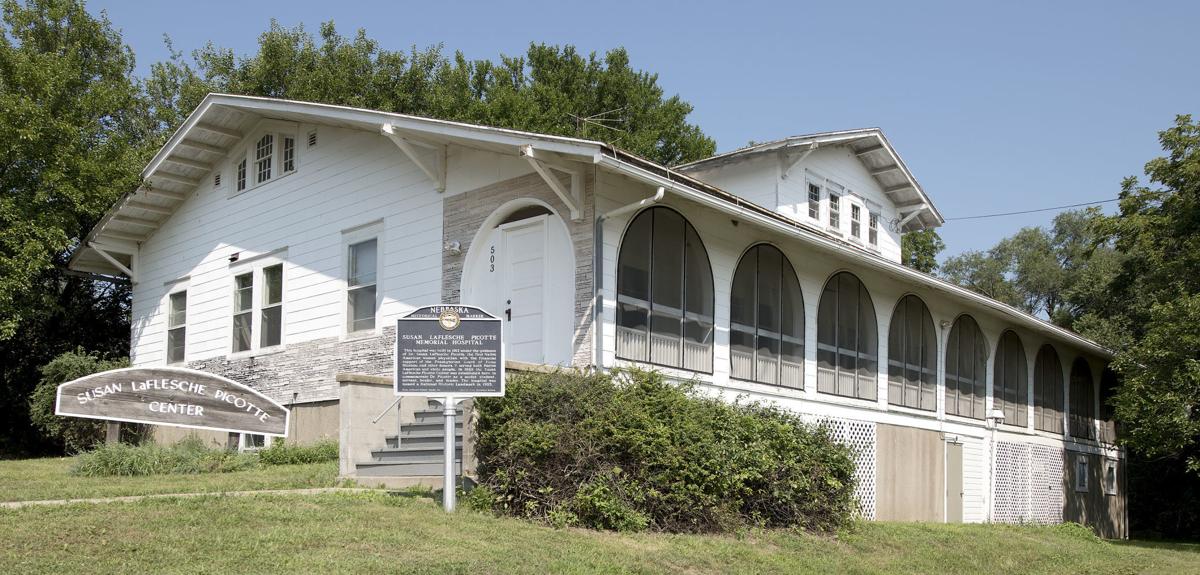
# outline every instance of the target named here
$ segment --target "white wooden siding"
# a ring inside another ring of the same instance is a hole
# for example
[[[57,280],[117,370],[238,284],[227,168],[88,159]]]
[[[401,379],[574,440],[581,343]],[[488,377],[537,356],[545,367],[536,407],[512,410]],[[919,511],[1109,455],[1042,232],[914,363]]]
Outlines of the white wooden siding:
[[[165,362],[165,282],[190,275],[186,359],[190,361],[227,355],[231,348],[232,277],[228,257],[238,251],[242,259],[287,247],[284,275],[285,343],[343,335],[344,265],[341,230],[382,219],[384,236],[393,240],[380,242],[381,264],[378,273],[383,296],[381,326],[415,306],[440,300],[442,199],[428,179],[389,142],[374,134],[322,127],[317,147],[299,146],[299,170],[232,197],[225,192],[234,179],[226,176],[220,189],[203,184],[140,250],[139,284],[134,288],[132,359],[136,366]]]

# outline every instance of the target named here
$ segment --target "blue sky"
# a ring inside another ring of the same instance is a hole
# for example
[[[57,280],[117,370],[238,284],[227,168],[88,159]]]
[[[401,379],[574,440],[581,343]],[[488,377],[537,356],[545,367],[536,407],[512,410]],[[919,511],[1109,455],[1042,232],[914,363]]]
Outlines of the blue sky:
[[[1156,134],[1181,113],[1200,114],[1200,74],[1196,73],[1195,23],[1200,20],[1200,2],[999,2],[987,6],[969,2],[647,2],[311,2],[249,2],[178,3],[138,1],[92,1],[92,11],[105,10],[137,54],[140,74],[168,55],[161,39],[165,33],[186,53],[210,41],[244,54],[254,51],[257,38],[273,18],[288,26],[303,23],[314,32],[320,22],[334,20],[344,35],[362,27],[386,48],[395,50],[440,43],[473,59],[522,54],[530,42],[574,45],[586,52],[626,46],[636,67],[658,73],[660,85],[696,106],[691,119],[717,140],[720,151],[795,134],[869,126],[881,126],[946,218],[1054,206],[1116,197],[1122,177],[1142,174],[1142,164],[1160,153]],[[948,223],[940,230],[951,254],[988,247],[1023,226],[1050,224],[1053,212]]]

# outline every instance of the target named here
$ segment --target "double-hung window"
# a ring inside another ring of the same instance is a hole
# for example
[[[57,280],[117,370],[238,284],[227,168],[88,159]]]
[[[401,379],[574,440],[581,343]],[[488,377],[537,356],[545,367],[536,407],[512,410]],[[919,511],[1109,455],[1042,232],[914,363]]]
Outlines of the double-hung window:
[[[821,189],[819,185],[810,181],[807,184],[808,193],[807,197],[808,209],[808,217],[814,220],[820,220]]]
[[[187,313],[186,309],[187,301],[187,291],[179,291],[169,295],[168,310],[167,355],[167,363],[182,363],[185,358]]]
[[[872,246],[878,246],[878,228],[879,214],[876,212],[870,212],[868,216],[868,243]]]
[[[347,276],[347,331],[351,333],[374,330],[376,325],[377,297],[378,238],[373,238],[348,245]]]
[[[856,239],[861,239],[861,207],[857,204],[851,204],[851,236]]]
[[[283,344],[283,264],[278,262],[268,261],[234,275],[233,294],[232,351],[236,353],[272,348]]]

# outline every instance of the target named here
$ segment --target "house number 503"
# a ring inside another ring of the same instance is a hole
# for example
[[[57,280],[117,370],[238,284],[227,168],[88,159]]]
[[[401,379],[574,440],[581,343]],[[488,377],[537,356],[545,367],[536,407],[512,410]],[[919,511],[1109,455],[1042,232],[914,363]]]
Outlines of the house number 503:
[[[495,247],[494,245],[490,247],[489,272],[494,272],[495,268]]]

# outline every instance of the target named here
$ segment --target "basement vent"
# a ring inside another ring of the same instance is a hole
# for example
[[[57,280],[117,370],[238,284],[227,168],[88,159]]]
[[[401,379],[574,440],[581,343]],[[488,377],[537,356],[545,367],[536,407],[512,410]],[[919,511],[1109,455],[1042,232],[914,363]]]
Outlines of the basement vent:
[[[221,175],[220,173],[216,173],[214,174],[213,183],[214,187],[220,187],[221,183]]]
[[[315,146],[317,143],[317,135],[316,131],[313,131],[308,134],[308,146],[311,147]]]

